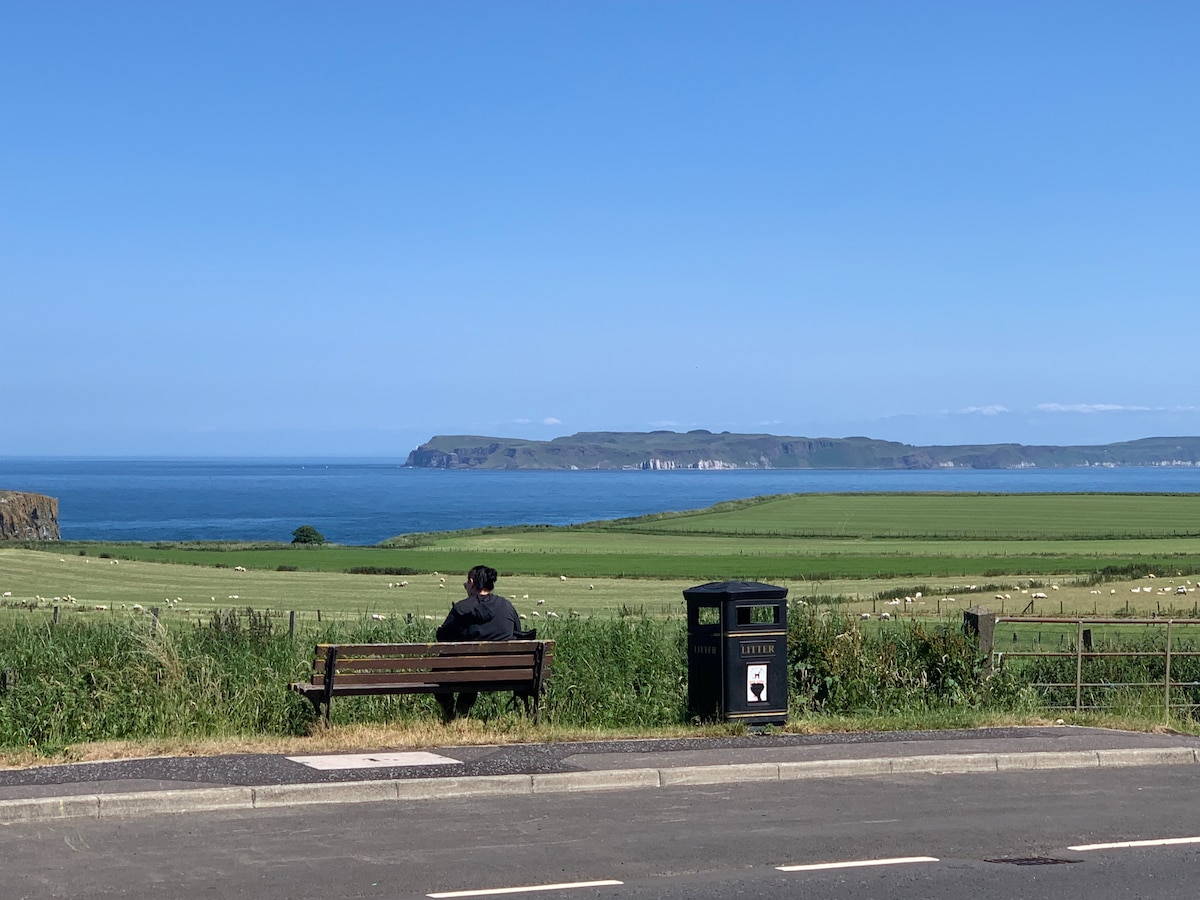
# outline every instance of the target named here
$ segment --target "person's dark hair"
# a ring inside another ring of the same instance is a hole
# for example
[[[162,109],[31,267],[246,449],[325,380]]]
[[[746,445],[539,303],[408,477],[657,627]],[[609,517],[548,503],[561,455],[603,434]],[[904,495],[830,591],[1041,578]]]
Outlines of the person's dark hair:
[[[476,591],[493,591],[498,575],[497,571],[493,568],[481,565],[472,568],[467,575],[468,580],[474,583]]]

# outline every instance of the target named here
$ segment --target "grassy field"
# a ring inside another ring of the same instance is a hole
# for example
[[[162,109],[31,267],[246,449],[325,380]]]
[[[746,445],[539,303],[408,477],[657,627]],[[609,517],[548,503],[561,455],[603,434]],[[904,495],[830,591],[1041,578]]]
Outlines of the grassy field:
[[[852,495],[792,495],[721,504],[708,510],[566,527],[497,528],[404,537],[380,547],[294,547],[286,545],[61,543],[0,553],[0,615],[59,606],[61,615],[132,615],[136,604],[174,616],[206,615],[212,609],[247,608],[294,611],[303,617],[370,614],[438,619],[461,593],[462,573],[479,561],[493,565],[503,573],[498,589],[532,620],[550,613],[592,615],[637,610],[659,617],[683,612],[682,589],[707,581],[735,579],[761,580],[787,587],[792,598],[845,598],[850,612],[948,618],[979,602],[1005,613],[1080,614],[1191,612],[1200,595],[1189,595],[1200,566],[1200,495],[1113,495],[856,494]],[[913,603],[887,606],[887,597],[919,592]]]

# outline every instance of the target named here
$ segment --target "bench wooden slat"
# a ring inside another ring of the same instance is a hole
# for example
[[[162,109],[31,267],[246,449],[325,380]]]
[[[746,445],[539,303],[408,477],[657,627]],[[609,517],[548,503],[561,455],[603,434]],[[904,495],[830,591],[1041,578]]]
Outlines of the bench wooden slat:
[[[431,657],[384,658],[380,657],[346,659],[339,654],[337,658],[337,670],[339,674],[360,671],[397,671],[455,669],[487,669],[512,666],[533,666],[537,655],[531,650],[524,653],[510,653],[487,656]],[[323,661],[319,671],[323,676],[325,666]]]
[[[377,644],[317,645],[317,655],[324,657],[328,648],[336,646],[339,658],[371,657],[438,656],[487,655],[512,652],[516,649],[552,642],[512,640],[514,641],[420,643],[398,644]]]
[[[339,674],[335,677],[334,686],[335,692],[341,685],[388,684],[451,683],[472,683],[509,682],[523,679],[528,683],[533,677],[532,666],[523,668],[509,668],[481,671],[458,672],[454,671],[390,673]]]
[[[511,690],[533,702],[535,722],[538,717],[538,699],[549,676],[554,648],[554,641],[513,640],[494,642],[462,642],[383,644],[319,644],[314,649],[312,677],[309,683],[292,684],[291,688],[309,699],[320,713],[323,704],[328,723],[332,697],[448,692],[462,690]],[[332,684],[326,684],[326,677],[332,677]]]

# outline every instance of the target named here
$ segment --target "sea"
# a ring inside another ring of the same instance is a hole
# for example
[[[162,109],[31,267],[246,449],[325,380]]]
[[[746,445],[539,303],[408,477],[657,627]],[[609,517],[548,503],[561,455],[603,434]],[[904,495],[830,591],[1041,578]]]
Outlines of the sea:
[[[560,525],[706,507],[721,501],[787,493],[875,492],[1200,492],[1200,468],[1147,467],[977,470],[961,468],[926,470],[827,470],[515,471],[415,469],[388,459],[214,458],[50,458],[0,457],[0,489],[35,492],[58,498],[60,531],[64,540],[115,541],[290,541],[293,529],[310,523],[332,543],[369,546],[402,534],[521,524]]]

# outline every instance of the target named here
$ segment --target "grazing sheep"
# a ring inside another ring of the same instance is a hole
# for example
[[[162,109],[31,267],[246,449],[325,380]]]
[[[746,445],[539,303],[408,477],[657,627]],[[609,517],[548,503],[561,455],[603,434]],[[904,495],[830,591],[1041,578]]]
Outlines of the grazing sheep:
[[[540,599],[536,601],[536,605],[544,605],[546,601],[544,599]]]
[[[1047,599],[1048,595],[1046,593],[1038,591],[1040,592],[1034,592],[1031,596],[1032,599]]]
[[[880,620],[891,620],[891,614],[887,612],[883,612],[885,613],[880,614]]]
[[[567,577],[563,575],[560,575],[560,581],[565,582],[567,581]]]
[[[240,565],[234,567],[234,571],[241,572],[245,572],[247,571],[246,567]]]
[[[540,613],[536,611],[535,611],[530,614],[534,617],[540,617]]]
[[[860,620],[865,621],[871,619],[871,614],[865,612],[860,614]]]

